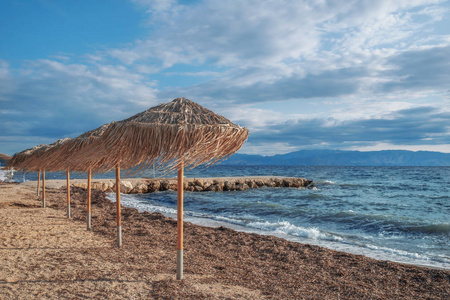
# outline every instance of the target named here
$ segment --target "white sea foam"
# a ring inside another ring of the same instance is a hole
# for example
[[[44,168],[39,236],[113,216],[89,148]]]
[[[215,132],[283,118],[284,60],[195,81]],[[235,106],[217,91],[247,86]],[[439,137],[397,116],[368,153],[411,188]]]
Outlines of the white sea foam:
[[[158,212],[170,217],[174,217],[177,213],[177,209],[159,205],[153,204],[148,202],[140,201],[137,197],[133,195],[121,194],[121,204],[138,209],[139,211]],[[239,225],[244,225],[244,221],[240,219],[230,218],[202,213],[197,212],[188,210],[184,210],[184,215],[188,217],[207,219],[228,223]],[[107,198],[114,202],[116,201],[116,195],[113,193],[108,193]]]
[[[141,201],[136,197],[132,195],[125,194],[121,194],[121,204],[125,205],[126,206],[135,208],[141,211],[155,212],[159,212],[163,214],[175,215],[178,211],[175,209],[164,206],[160,206]],[[116,197],[115,193],[108,193],[106,197],[112,201],[112,202],[116,202]]]
[[[401,250],[388,248],[386,247],[381,247],[373,245],[364,245],[364,247],[368,248],[368,249],[395,255],[403,257],[411,258],[426,261],[430,261],[431,259],[429,256],[416,253],[409,252]],[[441,260],[441,262],[443,262],[450,263],[450,261]],[[436,258],[433,260],[437,260]]]
[[[260,230],[264,232],[269,232],[276,235],[290,235],[292,236],[316,240],[333,241],[342,241],[342,237],[329,233],[323,232],[316,228],[305,228],[293,225],[287,221],[282,221],[273,223],[269,222],[257,222],[259,221],[249,222],[250,216],[243,216],[240,218],[214,215],[186,210],[184,212],[185,216],[202,219],[208,219],[229,224],[237,225]],[[136,196],[130,195],[121,195],[122,204],[131,207],[133,207],[141,211],[159,212],[168,216],[172,217],[176,215],[177,211],[175,208],[170,208],[165,206],[161,206],[141,201]],[[109,193],[108,198],[115,202],[116,198],[114,193]],[[202,224],[206,224],[204,221]]]
[[[14,171],[12,170],[0,170],[0,182],[12,182],[13,180]]]
[[[338,183],[330,180],[323,180],[325,181],[320,181],[317,183],[328,184],[333,185]]]
[[[254,228],[262,230],[270,231],[276,234],[282,234],[289,235],[311,239],[322,240],[341,241],[342,237],[328,233],[323,232],[316,228],[307,228],[296,226],[292,224],[287,221],[282,221],[273,223],[265,221],[267,222],[252,222],[247,224],[248,227]]]

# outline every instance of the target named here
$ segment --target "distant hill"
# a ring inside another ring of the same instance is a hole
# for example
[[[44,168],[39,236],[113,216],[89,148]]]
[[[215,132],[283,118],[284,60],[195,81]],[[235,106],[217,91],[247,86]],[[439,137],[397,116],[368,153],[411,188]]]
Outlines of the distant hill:
[[[356,151],[326,150],[302,150],[280,155],[268,156],[241,154],[235,154],[221,164],[228,165],[305,165],[328,166],[423,166],[450,166],[450,153],[446,153],[425,151],[419,151],[391,150],[366,152]]]

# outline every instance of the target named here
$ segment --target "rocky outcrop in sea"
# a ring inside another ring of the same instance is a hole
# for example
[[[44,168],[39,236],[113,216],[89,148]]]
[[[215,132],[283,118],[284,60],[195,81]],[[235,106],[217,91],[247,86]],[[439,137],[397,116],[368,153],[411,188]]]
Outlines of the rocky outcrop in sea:
[[[241,177],[233,178],[226,177],[222,178],[184,178],[184,190],[192,192],[207,192],[211,191],[215,192],[224,191],[242,191],[253,188],[272,187],[304,188],[313,187],[313,181],[304,178],[286,177]],[[147,179],[125,179],[120,182],[120,192],[126,194],[149,193],[158,191],[177,190],[177,179]],[[114,192],[116,189],[113,179],[108,181],[98,181],[92,183],[92,188],[106,192]],[[83,188],[87,188],[87,183],[73,183],[72,186]]]

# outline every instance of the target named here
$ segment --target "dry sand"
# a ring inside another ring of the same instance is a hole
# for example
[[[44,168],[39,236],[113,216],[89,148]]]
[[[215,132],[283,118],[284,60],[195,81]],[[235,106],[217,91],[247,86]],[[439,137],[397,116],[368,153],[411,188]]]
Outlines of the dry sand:
[[[41,202],[36,196],[35,185],[0,183],[0,299],[82,299],[86,298],[111,299],[203,299],[262,299],[266,298],[293,299],[450,299],[450,271],[431,269],[371,259],[361,256],[338,252],[319,247],[291,242],[275,237],[239,232],[224,228],[209,228],[185,223],[185,280],[175,281],[176,259],[176,222],[157,213],[140,213],[135,209],[123,208],[124,246],[119,250],[115,245],[115,204],[106,199],[104,193],[93,191],[92,208],[92,231],[86,231],[85,208],[86,190],[72,189],[72,219],[66,219],[65,193],[62,189],[52,188],[47,191],[47,208],[41,208]]]

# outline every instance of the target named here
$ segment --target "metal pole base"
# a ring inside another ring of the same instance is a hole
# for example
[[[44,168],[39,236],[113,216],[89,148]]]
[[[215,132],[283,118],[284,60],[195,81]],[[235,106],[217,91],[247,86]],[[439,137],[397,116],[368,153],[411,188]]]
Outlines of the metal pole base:
[[[70,218],[71,218],[71,208],[69,204],[67,207],[67,217]]]
[[[117,246],[120,247],[122,246],[122,226],[117,226]]]
[[[179,280],[183,279],[183,249],[177,249],[177,275],[176,279]]]
[[[46,200],[44,197],[42,201],[43,207],[44,209],[46,206]]]
[[[87,215],[87,230],[91,230],[91,214],[90,211]]]

